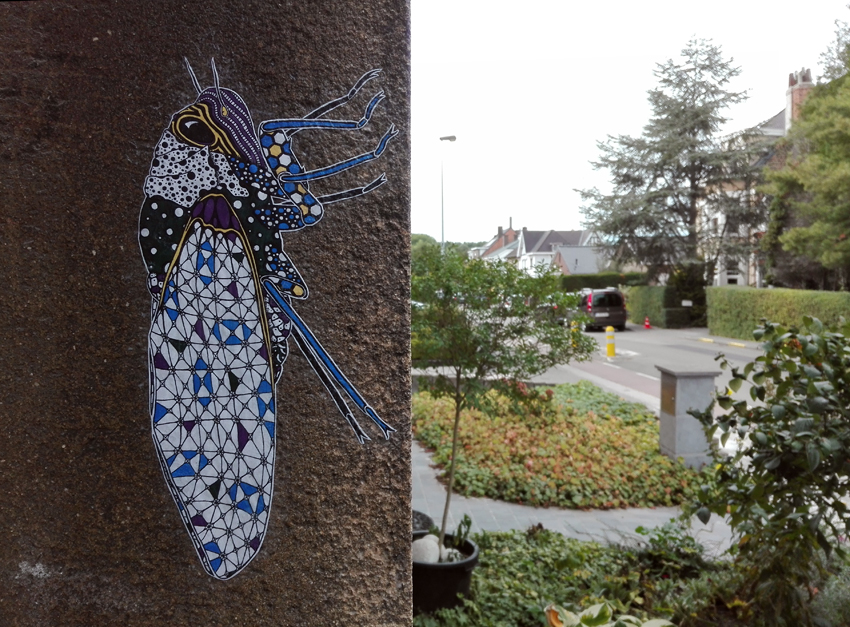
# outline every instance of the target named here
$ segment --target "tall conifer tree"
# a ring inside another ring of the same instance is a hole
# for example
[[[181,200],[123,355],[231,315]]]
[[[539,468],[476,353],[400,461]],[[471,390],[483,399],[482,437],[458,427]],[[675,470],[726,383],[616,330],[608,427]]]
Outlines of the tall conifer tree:
[[[609,171],[613,190],[607,194],[596,189],[580,190],[587,227],[597,232],[614,262],[642,264],[658,275],[683,264],[705,261],[712,268],[719,258],[740,259],[754,249],[751,231],[764,221],[764,209],[752,191],[758,172],[757,156],[761,147],[754,130],[721,136],[727,108],[746,99],[746,93],[731,91],[729,84],[741,71],[723,56],[720,48],[705,40],[691,40],[681,53],[681,58],[656,65],[657,87],[648,92],[652,115],[640,137],[612,136],[599,143],[600,157],[592,166]]]

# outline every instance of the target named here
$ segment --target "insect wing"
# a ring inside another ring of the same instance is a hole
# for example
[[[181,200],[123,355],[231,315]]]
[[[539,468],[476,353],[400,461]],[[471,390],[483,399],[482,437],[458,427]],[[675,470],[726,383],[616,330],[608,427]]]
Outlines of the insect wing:
[[[253,254],[241,229],[216,229],[200,218],[191,219],[168,272],[150,334],[152,433],[164,476],[205,570],[216,579],[228,579],[245,567],[258,551],[266,532],[273,488],[275,412],[273,372],[270,357],[270,339]]]

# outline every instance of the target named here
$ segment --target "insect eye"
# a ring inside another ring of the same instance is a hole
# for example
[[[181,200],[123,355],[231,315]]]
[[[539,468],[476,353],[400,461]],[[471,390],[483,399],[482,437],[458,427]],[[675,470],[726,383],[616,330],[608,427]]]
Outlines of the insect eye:
[[[215,141],[215,135],[209,127],[203,120],[192,117],[182,117],[178,123],[178,131],[182,134],[184,138],[196,144],[203,145],[212,145]]]

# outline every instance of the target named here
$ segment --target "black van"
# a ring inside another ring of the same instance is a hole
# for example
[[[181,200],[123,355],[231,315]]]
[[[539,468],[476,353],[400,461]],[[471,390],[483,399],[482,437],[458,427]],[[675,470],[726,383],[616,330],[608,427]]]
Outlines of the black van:
[[[625,329],[628,316],[624,295],[618,290],[614,288],[604,288],[606,289],[587,290],[582,293],[580,308],[592,321],[586,325],[587,330],[593,327],[604,328],[611,325],[621,332]]]

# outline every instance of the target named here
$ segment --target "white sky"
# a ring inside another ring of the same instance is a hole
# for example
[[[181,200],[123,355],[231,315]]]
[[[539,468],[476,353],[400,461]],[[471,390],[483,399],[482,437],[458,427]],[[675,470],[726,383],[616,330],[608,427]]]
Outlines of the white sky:
[[[588,162],[599,157],[596,142],[614,134],[639,135],[650,114],[645,92],[657,85],[653,73],[657,63],[676,57],[692,36],[713,40],[743,71],[732,88],[749,91],[750,100],[729,111],[729,131],[755,125],[784,109],[789,73],[807,66],[820,76],[819,56],[834,39],[835,19],[850,21],[847,0],[813,0],[786,8],[775,0],[716,0],[696,3],[679,0],[519,0],[412,0],[412,233],[426,233],[440,240],[440,164],[444,160],[445,234],[447,241],[486,241],[512,217],[514,228],[571,230],[581,228],[580,198],[573,188],[607,187],[607,173],[594,171]],[[445,135],[457,135],[455,143],[438,141]]]

